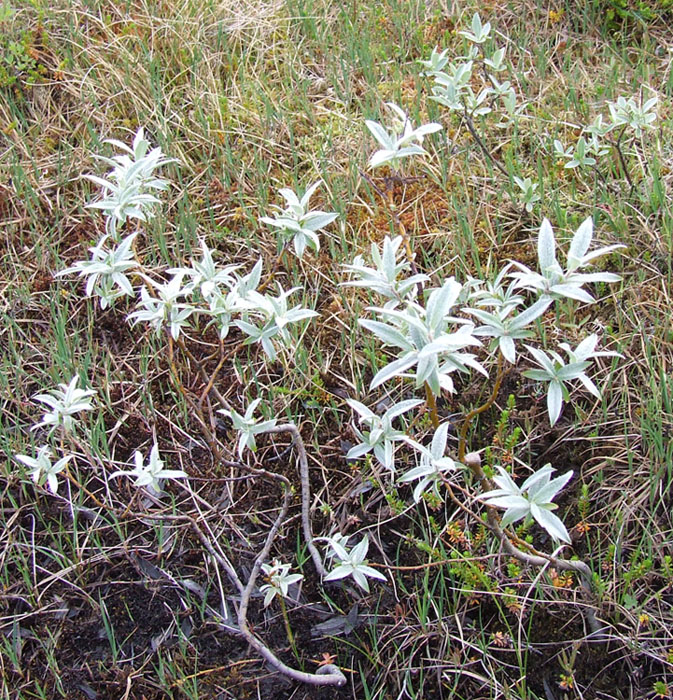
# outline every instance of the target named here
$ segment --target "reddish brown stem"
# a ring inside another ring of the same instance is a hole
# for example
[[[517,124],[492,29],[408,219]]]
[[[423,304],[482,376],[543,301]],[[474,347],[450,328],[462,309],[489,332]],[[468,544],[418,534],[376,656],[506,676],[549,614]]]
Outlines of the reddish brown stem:
[[[467,434],[471,423],[473,419],[491,407],[496,400],[501,386],[504,375],[502,356],[499,354],[498,359],[497,372],[495,381],[492,392],[486,402],[480,406],[470,411],[464,418],[459,435],[458,460],[462,462],[466,452]]]

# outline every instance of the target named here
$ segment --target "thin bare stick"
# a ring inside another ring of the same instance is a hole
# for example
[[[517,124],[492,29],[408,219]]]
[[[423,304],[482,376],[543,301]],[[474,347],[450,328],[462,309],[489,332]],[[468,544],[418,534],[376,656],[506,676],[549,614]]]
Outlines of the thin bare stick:
[[[214,387],[214,384],[222,368],[229,357],[227,353],[223,353],[216,367],[213,371],[199,399],[199,406],[202,407],[204,402],[208,395]],[[202,369],[200,363],[198,363],[199,368]]]
[[[203,545],[210,554],[225,571],[241,594],[245,588],[233,566],[223,554],[215,550],[215,548],[198,526],[196,522],[192,520],[191,523],[192,528],[201,541]]]
[[[510,175],[504,166],[490,152],[477,132],[472,119],[465,109],[464,118],[468,129],[482,151],[490,161],[505,177],[509,179]]]
[[[625,124],[618,137],[613,143],[617,151],[622,169],[632,192],[634,188],[634,184],[630,175],[623,152],[621,148],[621,142],[625,132],[628,125]]]
[[[437,409],[437,405],[436,398],[430,387],[426,381],[425,386],[426,400],[426,404],[430,412],[430,416],[433,428],[437,429],[439,426],[439,419]]]
[[[417,274],[417,270],[411,245],[409,236],[404,225],[400,219],[394,202],[392,198],[393,192],[391,187],[387,186],[384,193],[367,174],[360,170],[358,170],[361,177],[366,180],[375,191],[379,194],[389,213],[397,229],[402,237],[406,257],[413,275]],[[419,293],[423,290],[419,282]]]
[[[310,486],[308,461],[304,443],[296,424],[288,423],[271,428],[265,432],[278,434],[277,433],[289,432],[292,436],[293,444],[296,450],[300,468],[301,494],[301,512],[304,537],[318,575],[323,578],[326,573],[319,553],[314,543],[310,518]]]
[[[227,410],[231,410],[231,406],[221,394],[205,370],[202,364],[187,347],[182,338],[178,337],[177,343],[183,353],[194,363],[207,387],[209,387],[208,391],[212,391],[222,406]],[[242,344],[237,344],[233,350],[223,355],[218,364],[218,372],[220,366],[236,352],[240,348]],[[198,405],[202,405],[207,392],[204,391]]]
[[[168,333],[169,363],[171,370],[171,376],[175,385],[193,410],[201,429],[201,432],[211,451],[212,456],[216,463],[228,465],[233,464],[224,458],[222,451],[219,446],[217,438],[212,429],[208,426],[201,407],[201,403],[197,404],[191,397],[182,383],[175,364],[173,341],[172,337]],[[178,344],[180,348],[196,365],[202,376],[207,381],[208,377],[201,364],[186,347],[182,339],[178,337]],[[218,400],[225,408],[229,409],[229,405],[213,385],[212,388]],[[239,466],[239,462],[234,465]]]
[[[277,272],[278,272],[285,257],[287,246],[286,242],[282,247],[271,268],[267,274],[266,279],[262,282],[257,291],[262,294],[273,280],[274,280]]]
[[[346,678],[339,668],[333,665],[321,667],[316,674],[306,673],[287,666],[257,637],[253,633],[249,626],[247,619],[247,613],[251,596],[262,564],[268,557],[274,539],[287,513],[291,496],[290,482],[280,475],[276,475],[285,485],[284,497],[280,512],[267,536],[264,546],[255,559],[248,582],[242,593],[238,613],[238,625],[241,632],[250,645],[274,668],[294,680],[317,686],[340,686],[346,684]],[[282,432],[272,428],[269,432]],[[283,433],[287,430],[287,426],[278,426],[284,428]]]
[[[63,473],[70,482],[79,489],[83,492],[90,498],[91,498],[98,507],[103,509],[106,511],[110,510],[110,508],[104,504],[91,492],[82,484],[81,484],[76,477],[71,474],[67,466]]]

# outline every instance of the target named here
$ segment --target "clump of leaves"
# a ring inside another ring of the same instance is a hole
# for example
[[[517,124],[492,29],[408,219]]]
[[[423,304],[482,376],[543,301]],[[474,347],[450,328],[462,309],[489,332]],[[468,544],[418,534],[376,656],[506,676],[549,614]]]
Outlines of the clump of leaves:
[[[187,474],[182,470],[172,470],[164,468],[164,462],[160,458],[158,445],[155,443],[151,449],[147,464],[141,451],[136,451],[134,455],[135,468],[130,471],[117,471],[111,474],[110,477],[124,476],[136,478],[134,484],[137,487],[147,487],[152,492],[161,494],[163,481],[167,479],[187,478]]]
[[[397,170],[400,160],[416,155],[428,155],[421,145],[426,135],[439,131],[443,128],[440,124],[432,122],[415,128],[408,115],[397,105],[393,103],[385,103],[393,112],[396,118],[391,126],[387,129],[377,122],[370,120],[364,121],[367,127],[382,148],[372,155],[369,161],[369,167],[373,169],[388,163]]]
[[[489,506],[507,509],[500,524],[504,527],[525,518],[533,518],[555,539],[570,543],[570,537],[564,524],[552,511],[559,506],[551,502],[574,474],[570,471],[552,480],[551,475],[555,470],[548,464],[525,480],[521,486],[517,486],[507,471],[501,466],[495,466],[500,475],[492,478],[499,488],[482,494],[480,498]]]
[[[369,585],[367,577],[385,581],[386,577],[381,573],[368,565],[366,557],[369,546],[369,538],[365,535],[358,544],[349,550],[346,548],[344,539],[339,532],[339,537],[326,538],[339,564],[325,576],[325,581],[334,581],[351,576],[362,589],[369,593]]]
[[[260,221],[277,229],[281,237],[287,240],[292,239],[294,250],[298,258],[302,258],[307,247],[317,253],[321,245],[317,233],[335,220],[339,214],[315,210],[309,212],[308,207],[309,199],[322,182],[318,181],[309,187],[300,199],[295,192],[288,188],[279,189],[279,192],[286,202],[286,208],[276,207],[277,212],[274,218],[263,216]]]

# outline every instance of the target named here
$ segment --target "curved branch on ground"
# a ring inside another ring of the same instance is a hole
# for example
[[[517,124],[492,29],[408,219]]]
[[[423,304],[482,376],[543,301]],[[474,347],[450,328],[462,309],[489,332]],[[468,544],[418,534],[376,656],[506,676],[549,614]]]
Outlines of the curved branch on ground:
[[[284,485],[284,494],[282,507],[268,534],[264,546],[255,559],[247,584],[242,593],[238,613],[238,625],[242,634],[251,646],[275,669],[294,680],[317,686],[340,686],[346,684],[346,678],[339,668],[331,665],[315,674],[303,672],[286,665],[251,631],[247,619],[247,613],[251,596],[262,564],[268,557],[275,537],[286,516],[290,504],[291,494],[290,482],[283,476],[276,474],[277,479]],[[265,432],[275,433],[284,432],[290,432],[295,440],[298,435],[297,427],[291,424],[274,427]]]
[[[288,423],[271,428],[264,432],[275,433],[289,432],[292,436],[293,444],[296,450],[300,468],[301,494],[301,507],[302,525],[306,542],[318,575],[322,578],[326,573],[321,557],[314,543],[310,517],[310,486],[308,460],[304,443],[299,430],[294,423]]]

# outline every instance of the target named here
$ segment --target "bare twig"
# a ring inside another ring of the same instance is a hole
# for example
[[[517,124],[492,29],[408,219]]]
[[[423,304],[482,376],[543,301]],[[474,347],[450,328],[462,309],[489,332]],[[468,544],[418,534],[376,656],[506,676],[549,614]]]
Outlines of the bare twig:
[[[380,189],[372,179],[365,173],[358,169],[360,175],[380,196],[397,229],[402,237],[406,257],[413,275],[418,273],[409,236],[397,212],[396,206],[392,199],[393,192],[391,187],[387,185],[385,192]],[[419,282],[419,293],[423,290]]]
[[[474,123],[471,117],[465,109],[464,116],[465,122],[471,134],[482,151],[490,161],[508,180],[510,176],[506,168],[492,155],[479,135],[474,125]]]
[[[241,632],[251,646],[274,668],[294,680],[317,686],[340,686],[346,684],[346,678],[339,668],[335,666],[323,667],[315,674],[303,672],[288,666],[284,663],[257,637],[253,633],[249,626],[247,619],[247,613],[251,595],[255,587],[256,580],[262,564],[267,558],[276,535],[287,513],[291,496],[290,482],[284,477],[280,475],[274,475],[285,485],[283,501],[280,512],[267,536],[264,546],[255,559],[248,582],[242,593],[238,613],[238,625]],[[268,432],[291,432],[294,438],[298,432],[295,426],[289,425],[271,428]]]
[[[256,557],[248,580],[244,587],[234,568],[225,556],[219,553],[193,520],[192,527],[206,549],[227,573],[241,594],[237,618],[239,631],[252,647],[275,669],[294,680],[316,686],[340,686],[346,684],[346,678],[340,669],[332,664],[321,667],[315,674],[303,672],[286,665],[252,631],[247,620],[247,614],[250,601],[261,566],[268,557],[275,538],[286,517],[292,494],[291,483],[285,476],[241,463],[239,466],[257,476],[268,478],[280,483],[283,490],[283,500],[280,511],[267,536],[263,547]],[[299,460],[302,497],[302,521],[305,538],[318,574],[323,577],[325,572],[320,555],[314,544],[310,520],[310,487],[307,456],[304,443],[298,428],[292,423],[271,427],[264,432],[273,434],[290,433]],[[213,377],[209,377],[200,363],[188,349],[180,338],[178,342],[181,349],[197,367],[206,384],[206,388],[197,406],[188,394],[179,378],[174,356],[172,339],[169,335],[169,362],[174,383],[196,413],[201,429],[216,459],[221,459],[221,452],[215,436],[205,420],[201,408],[206,395],[212,390],[224,408],[229,408],[229,404],[215,388],[214,378],[224,363],[225,357],[221,358]]]
[[[199,538],[203,545],[220,566],[224,569],[240,593],[244,591],[244,586],[235,570],[229,561],[223,553],[218,552],[199,527],[196,521],[192,521],[191,526],[195,533]]]
[[[623,128],[620,132],[618,137],[613,143],[617,151],[622,169],[632,192],[634,188],[634,184],[630,175],[623,152],[621,148],[621,142],[626,130],[628,125],[626,123]]]
[[[265,432],[276,434],[288,431],[292,435],[293,444],[296,450],[300,468],[301,494],[301,512],[304,537],[318,575],[322,578],[326,574],[319,552],[315,546],[312,531],[310,515],[310,486],[308,461],[304,443],[296,424],[288,423],[271,428]]]

